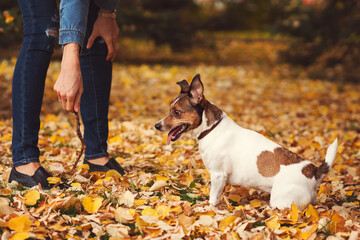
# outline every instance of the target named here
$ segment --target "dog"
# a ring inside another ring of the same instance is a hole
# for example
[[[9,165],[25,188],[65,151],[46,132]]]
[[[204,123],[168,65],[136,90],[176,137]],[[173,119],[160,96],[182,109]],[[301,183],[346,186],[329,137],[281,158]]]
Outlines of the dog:
[[[294,203],[301,209],[305,208],[316,199],[318,186],[331,168],[337,152],[337,139],[328,147],[325,159],[319,167],[288,150],[255,131],[243,128],[238,125],[219,108],[204,97],[204,86],[198,73],[190,84],[185,80],[176,83],[181,87],[180,95],[171,103],[169,114],[154,125],[161,132],[168,132],[167,144],[178,139],[185,133],[192,130],[197,137],[199,144],[199,150],[204,164],[210,174],[211,180],[211,186],[209,204],[214,205],[219,204],[222,192],[227,183],[237,185],[259,189],[270,193],[270,207],[281,209],[289,207]]]

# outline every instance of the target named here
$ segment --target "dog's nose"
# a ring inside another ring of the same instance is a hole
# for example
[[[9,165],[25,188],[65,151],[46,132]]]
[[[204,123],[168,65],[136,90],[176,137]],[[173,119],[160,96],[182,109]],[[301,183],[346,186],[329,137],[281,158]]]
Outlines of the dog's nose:
[[[160,130],[161,126],[160,122],[159,122],[155,124],[155,128],[158,130]]]

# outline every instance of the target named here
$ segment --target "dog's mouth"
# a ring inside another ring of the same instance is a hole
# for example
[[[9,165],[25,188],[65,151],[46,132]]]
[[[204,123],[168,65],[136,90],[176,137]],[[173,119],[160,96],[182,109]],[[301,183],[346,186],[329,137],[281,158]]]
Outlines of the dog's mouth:
[[[171,141],[175,141],[181,137],[188,129],[190,125],[191,124],[184,123],[174,128],[169,132],[167,140],[167,144],[171,143],[169,142]]]

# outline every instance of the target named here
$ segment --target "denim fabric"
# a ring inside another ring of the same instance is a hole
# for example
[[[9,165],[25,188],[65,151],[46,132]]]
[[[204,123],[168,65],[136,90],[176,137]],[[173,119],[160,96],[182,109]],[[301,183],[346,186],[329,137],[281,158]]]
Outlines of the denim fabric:
[[[84,138],[86,146],[85,153],[85,159],[93,159],[101,157],[108,156],[107,149],[108,127],[108,114],[110,93],[112,74],[112,61],[106,61],[106,57],[108,52],[106,44],[102,38],[99,37],[95,39],[92,48],[88,49],[84,48],[80,56],[80,61],[83,80],[84,91],[81,98],[80,110],[85,129],[84,134]],[[97,17],[98,9],[92,1],[90,3],[89,17],[85,39],[84,46],[87,46],[87,41],[91,34],[96,17]]]
[[[14,167],[29,163],[29,162],[39,162],[39,150],[37,146],[40,123],[40,114],[44,90],[45,79],[56,39],[56,34],[58,27],[58,13],[56,0],[18,0],[24,21],[24,38],[21,50],[15,67],[12,86],[13,139],[12,140],[13,162]],[[87,146],[84,158],[91,159],[108,155],[107,151],[108,121],[107,117],[111,82],[112,62],[106,61],[107,49],[106,45],[101,38],[97,38],[92,48],[83,50],[80,57],[80,61],[84,87],[84,92],[82,97],[80,110],[84,126],[84,138]],[[96,20],[98,9],[92,0],[89,2],[86,31],[84,40],[86,45],[87,39],[91,33],[93,24]]]
[[[60,20],[59,39],[59,43],[62,44],[70,43],[70,42],[79,44],[83,48],[84,37],[87,24],[87,18],[89,6],[89,0],[60,0]],[[102,8],[108,10],[114,10],[119,0],[94,0],[95,5],[92,2],[92,5]]]
[[[60,0],[60,18],[59,41],[60,44],[72,43],[76,43],[83,47],[83,45],[85,34],[87,22],[87,18],[89,9],[89,0]]]

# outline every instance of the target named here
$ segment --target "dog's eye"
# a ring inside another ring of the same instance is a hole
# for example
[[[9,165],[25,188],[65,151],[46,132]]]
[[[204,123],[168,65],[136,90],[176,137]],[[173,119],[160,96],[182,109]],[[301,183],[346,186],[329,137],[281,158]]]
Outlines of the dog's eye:
[[[181,112],[177,110],[174,110],[174,115],[176,116],[180,116],[181,114]]]

